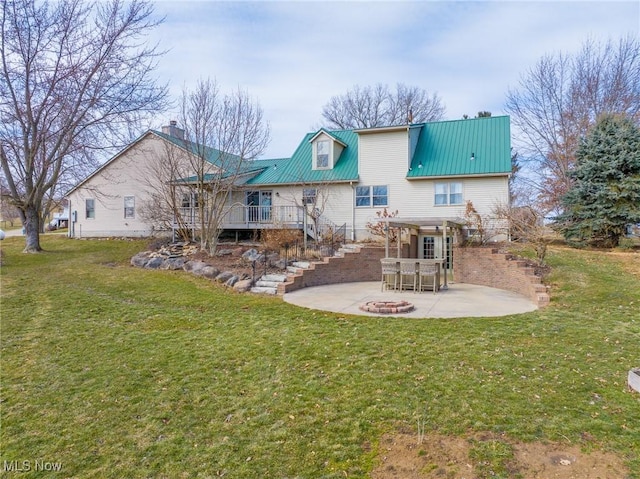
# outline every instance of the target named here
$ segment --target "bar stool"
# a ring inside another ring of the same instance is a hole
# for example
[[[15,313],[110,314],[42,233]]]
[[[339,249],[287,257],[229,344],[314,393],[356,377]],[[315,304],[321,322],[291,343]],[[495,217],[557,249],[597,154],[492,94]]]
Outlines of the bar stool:
[[[398,263],[395,259],[381,258],[382,278],[381,291],[384,291],[385,288],[389,290],[390,282],[390,278],[393,277],[393,291],[397,290],[398,286],[398,278],[399,272]]]
[[[412,278],[413,280],[413,288],[414,292],[416,291],[417,281],[416,269],[416,265],[415,261],[407,260],[400,262],[400,291],[404,290],[404,281],[405,277]]]
[[[419,280],[419,291],[423,292],[423,278],[432,278],[432,288],[434,295],[437,291],[439,286],[439,264],[425,263],[421,262],[419,265],[419,270],[418,274]]]

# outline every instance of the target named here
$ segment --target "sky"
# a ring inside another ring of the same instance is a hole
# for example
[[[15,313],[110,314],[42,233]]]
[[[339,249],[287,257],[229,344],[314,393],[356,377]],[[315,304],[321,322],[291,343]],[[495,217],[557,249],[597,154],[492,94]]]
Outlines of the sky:
[[[281,1],[155,0],[155,13],[166,18],[151,37],[167,52],[160,60],[157,73],[169,85],[172,98],[177,99],[184,88],[193,88],[198,80],[209,78],[216,81],[222,94],[241,88],[259,103],[270,126],[271,141],[262,158],[290,158],[306,132],[317,130],[322,124],[322,108],[334,96],[344,94],[355,86],[389,85],[393,89],[397,83],[418,87],[439,96],[446,109],[445,119],[460,119],[465,114],[473,117],[480,111],[489,111],[495,116],[503,114],[507,91],[516,89],[525,74],[546,54],[575,54],[587,39],[598,41],[616,40],[628,34],[640,35],[640,1],[429,1]],[[174,119],[169,112],[161,123]]]

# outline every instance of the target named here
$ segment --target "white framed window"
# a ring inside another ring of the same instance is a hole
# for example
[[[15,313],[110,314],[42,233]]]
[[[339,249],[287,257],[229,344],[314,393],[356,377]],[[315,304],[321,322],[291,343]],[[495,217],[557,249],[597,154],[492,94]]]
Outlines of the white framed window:
[[[372,207],[388,206],[388,189],[387,185],[379,185],[375,186],[360,186],[356,187],[356,207]]]
[[[317,189],[315,188],[304,188],[303,190],[302,197],[302,201],[303,205],[311,205],[315,204],[317,196]]]
[[[388,189],[386,185],[379,186],[372,186],[372,203],[374,207],[381,206],[388,206]]]
[[[317,169],[325,169],[329,168],[329,164],[330,144],[329,140],[320,140],[316,142],[316,160],[315,165]]]
[[[86,199],[85,202],[85,212],[86,210],[85,218],[90,219],[95,219],[95,200],[93,199]]]
[[[182,208],[195,208],[199,206],[198,195],[197,193],[183,193],[182,196],[182,203],[181,201]]]
[[[135,216],[135,197],[133,196],[125,196],[124,199],[124,218],[127,219],[134,218]]]
[[[459,205],[463,204],[462,186],[462,182],[440,182],[435,184],[435,190],[434,203],[436,206],[441,205]]]

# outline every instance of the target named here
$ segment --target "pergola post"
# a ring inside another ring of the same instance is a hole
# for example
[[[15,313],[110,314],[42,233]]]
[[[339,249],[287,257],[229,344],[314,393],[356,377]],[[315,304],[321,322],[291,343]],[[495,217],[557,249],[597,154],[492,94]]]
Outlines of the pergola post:
[[[447,262],[449,251],[449,247],[447,243],[447,234],[448,224],[445,219],[443,222],[443,247],[444,253],[443,260],[444,282],[442,289],[447,291],[448,287],[448,273]]]
[[[389,258],[389,223],[388,218],[385,222],[385,229],[384,227],[385,233],[385,258]]]

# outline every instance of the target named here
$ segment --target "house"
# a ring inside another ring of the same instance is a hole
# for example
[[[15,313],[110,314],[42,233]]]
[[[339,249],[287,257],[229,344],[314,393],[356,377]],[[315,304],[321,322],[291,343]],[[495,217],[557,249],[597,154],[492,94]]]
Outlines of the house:
[[[166,197],[167,189],[161,187],[173,179],[186,178],[193,173],[193,165],[190,161],[194,155],[202,153],[210,164],[204,174],[210,174],[218,169],[217,163],[222,157],[242,165],[244,171],[237,178],[241,178],[260,167],[248,162],[239,162],[238,158],[205,146],[195,145],[185,140],[183,131],[173,121],[161,131],[150,130],[122,150],[68,192],[66,196],[71,217],[68,236],[77,238],[88,237],[143,237],[170,234],[174,212],[180,209],[188,210],[194,208],[195,198],[187,186],[168,189],[173,193],[172,204]]]
[[[434,251],[443,251],[441,242],[447,238],[436,233],[444,220],[458,229],[466,225],[465,212],[469,201],[485,222],[485,226],[498,233],[493,239],[505,238],[506,228],[491,217],[495,206],[509,202],[508,182],[511,173],[510,122],[508,116],[501,116],[364,129],[333,131],[323,129],[306,135],[290,158],[248,161],[229,198],[223,228],[232,231],[252,231],[267,228],[299,228],[313,238],[341,228],[348,239],[359,241],[372,235],[366,224],[376,222],[380,211],[398,212],[398,218],[413,218],[409,225],[416,225],[413,248],[418,257],[426,257]],[[176,125],[172,124],[161,132],[148,132],[113,158],[69,193],[73,218],[70,234],[74,236],[145,236],[163,229],[145,220],[139,208],[149,202],[148,165],[152,158],[162,158],[168,148],[190,150]],[[197,212],[192,198],[186,195],[179,212],[182,217],[193,219]],[[173,177],[189,187],[189,174]],[[213,150],[211,164],[215,167],[215,154],[221,153]]]

